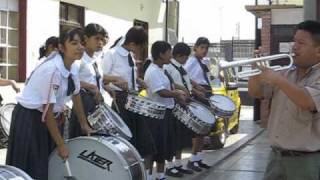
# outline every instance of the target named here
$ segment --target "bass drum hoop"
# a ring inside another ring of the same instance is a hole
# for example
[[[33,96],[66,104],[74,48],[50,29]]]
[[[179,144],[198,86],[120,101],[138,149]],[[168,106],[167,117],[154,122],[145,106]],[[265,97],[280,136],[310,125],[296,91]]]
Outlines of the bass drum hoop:
[[[2,179],[3,175],[2,177],[1,172],[5,171],[7,173],[13,176],[20,177],[24,179],[22,180],[33,180],[29,175],[22,170],[16,167],[7,165],[0,165],[0,179]],[[10,179],[15,179],[11,177]]]
[[[145,171],[145,167],[143,161],[143,160],[135,148],[127,141],[123,138],[118,136],[92,136],[88,137],[82,136],[76,138],[70,139],[66,142],[68,145],[68,142],[86,140],[92,140],[100,143],[108,148],[114,153],[115,153],[117,157],[121,163],[124,169],[128,170],[128,172],[131,178],[131,180],[137,180],[132,176],[134,171],[133,167],[135,166],[138,162],[141,170],[142,180],[147,180],[147,176]],[[137,160],[137,162],[130,165],[128,160],[125,159],[126,156],[115,146],[112,145],[110,137],[118,140],[129,147],[130,151],[126,151],[126,153],[133,154],[134,156]],[[54,156],[58,156],[56,150],[57,152],[56,148],[50,155],[49,160],[53,158]],[[112,146],[109,146],[107,145],[111,145]],[[50,176],[49,179],[50,180]]]

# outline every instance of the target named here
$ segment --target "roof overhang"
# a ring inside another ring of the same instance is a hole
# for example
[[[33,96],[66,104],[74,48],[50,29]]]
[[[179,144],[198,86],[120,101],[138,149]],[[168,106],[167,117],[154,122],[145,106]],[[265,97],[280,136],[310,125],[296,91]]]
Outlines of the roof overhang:
[[[260,17],[266,13],[271,11],[273,9],[290,9],[297,8],[301,8],[304,6],[292,5],[247,5],[246,4],[245,9],[253,14],[258,17]]]

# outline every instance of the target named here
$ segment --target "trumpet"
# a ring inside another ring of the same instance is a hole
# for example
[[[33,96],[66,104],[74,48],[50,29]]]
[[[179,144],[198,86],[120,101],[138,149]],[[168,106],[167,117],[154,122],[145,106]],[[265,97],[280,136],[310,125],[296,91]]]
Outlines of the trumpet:
[[[256,58],[249,59],[236,61],[230,62],[222,61],[224,62],[219,62],[219,69],[221,70],[231,68],[240,67],[246,65],[250,65],[255,63],[259,64],[260,63],[264,65],[268,68],[272,69],[274,71],[278,71],[286,69],[289,69],[293,64],[293,58],[294,54],[288,55],[290,54],[275,54],[277,55],[273,55]],[[242,78],[244,78],[257,75],[261,73],[261,70],[259,69],[252,69],[250,70],[238,72],[237,77]],[[279,65],[277,65],[271,66],[269,62],[272,61],[280,59],[285,59],[289,60],[288,64],[283,66]]]

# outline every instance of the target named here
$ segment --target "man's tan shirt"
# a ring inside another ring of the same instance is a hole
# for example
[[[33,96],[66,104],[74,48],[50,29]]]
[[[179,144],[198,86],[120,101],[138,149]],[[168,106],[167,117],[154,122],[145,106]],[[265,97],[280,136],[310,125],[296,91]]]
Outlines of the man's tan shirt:
[[[310,94],[316,106],[317,112],[311,112],[300,108],[291,101],[279,88],[266,86],[264,89],[264,94],[266,98],[272,97],[271,108],[268,125],[268,134],[271,145],[277,147],[290,150],[303,151],[320,151],[320,68],[319,67],[310,68],[306,75],[302,78],[298,80],[296,68],[292,68],[287,71],[280,73],[290,81],[303,88]]]

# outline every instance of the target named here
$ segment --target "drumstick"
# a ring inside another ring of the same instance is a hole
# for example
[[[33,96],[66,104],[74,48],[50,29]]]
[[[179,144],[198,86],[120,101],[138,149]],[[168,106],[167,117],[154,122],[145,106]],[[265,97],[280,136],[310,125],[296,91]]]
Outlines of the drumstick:
[[[67,158],[64,162],[65,167],[67,172],[67,176],[64,177],[68,180],[78,180],[73,176],[72,175],[70,168],[69,162]]]
[[[111,93],[110,93],[113,99],[113,102],[117,112],[120,114],[120,111],[116,101],[116,98],[115,91],[111,90]]]

